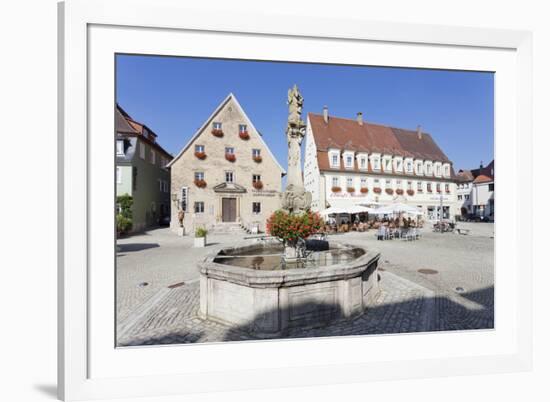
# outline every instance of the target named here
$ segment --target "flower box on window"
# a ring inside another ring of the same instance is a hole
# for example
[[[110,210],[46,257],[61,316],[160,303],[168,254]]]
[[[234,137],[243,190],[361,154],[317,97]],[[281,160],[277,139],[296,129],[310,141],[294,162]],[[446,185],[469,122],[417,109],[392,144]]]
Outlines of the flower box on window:
[[[446,189],[445,191],[448,195],[450,193],[450,189]]]
[[[258,180],[253,182],[253,187],[258,190],[262,189],[263,188],[263,184],[262,181]]]
[[[393,191],[394,193],[393,189],[389,188],[386,188],[385,191],[388,195],[393,195]]]
[[[205,152],[201,152],[197,151],[196,153],[195,151],[195,155],[198,159],[203,160],[206,158],[206,154]]]
[[[250,137],[248,131],[242,131],[240,132],[239,133],[239,137],[243,140],[248,140]]]
[[[368,193],[368,188],[364,187],[363,186],[360,190],[360,192],[364,194]]]
[[[331,189],[333,193],[337,193],[341,192],[341,187],[337,186],[333,186]]]
[[[207,184],[205,180],[203,179],[195,179],[194,182],[195,185],[200,188],[205,188]]]
[[[374,187],[373,190],[374,193],[379,194],[383,191],[382,190],[380,187]]]
[[[236,158],[235,154],[230,153],[226,153],[225,156],[226,160],[230,161],[231,162],[235,162]]]
[[[355,188],[353,187],[348,187],[347,190],[348,193],[353,193],[355,192]]]
[[[263,162],[262,161],[262,157],[258,155],[257,156],[253,156],[253,160],[257,163]]]
[[[406,191],[408,192],[406,193],[410,196],[413,196],[414,194],[414,190],[410,189]]]
[[[224,134],[222,129],[212,129],[212,134],[217,137],[223,137]]]
[[[403,189],[396,189],[396,191],[395,191],[397,195],[403,195],[404,192]]]
[[[441,193],[441,189],[436,189],[437,194],[438,193]]]

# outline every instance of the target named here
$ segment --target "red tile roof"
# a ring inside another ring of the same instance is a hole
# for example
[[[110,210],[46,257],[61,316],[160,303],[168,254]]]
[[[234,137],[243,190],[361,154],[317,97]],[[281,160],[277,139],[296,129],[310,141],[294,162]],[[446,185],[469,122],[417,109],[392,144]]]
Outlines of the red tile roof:
[[[408,130],[364,122],[362,126],[354,119],[347,119],[330,116],[328,123],[324,122],[322,115],[310,113],[308,115],[318,151],[325,151],[329,148],[347,149],[355,151],[375,152],[380,153],[450,163],[449,159],[437,145],[430,134],[423,132],[419,138],[416,130]]]
[[[467,170],[460,170],[457,175],[457,180],[460,182],[472,182],[477,184],[480,183],[486,183],[494,181],[494,160],[486,166],[477,169]]]

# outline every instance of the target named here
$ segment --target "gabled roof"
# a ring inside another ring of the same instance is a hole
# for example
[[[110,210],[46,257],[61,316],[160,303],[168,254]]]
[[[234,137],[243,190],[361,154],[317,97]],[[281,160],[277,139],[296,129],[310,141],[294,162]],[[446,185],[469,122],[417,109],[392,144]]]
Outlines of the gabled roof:
[[[121,135],[139,137],[153,147],[166,156],[171,160],[172,155],[162,148],[156,141],[157,135],[148,127],[144,124],[136,121],[119,105],[117,103],[115,110],[115,125],[116,133]]]
[[[282,174],[286,174],[286,172],[272,153],[269,147],[268,147],[259,131],[257,130],[252,122],[245,112],[244,110],[233,93],[230,93],[217,107],[209,117],[205,121],[193,135],[187,143],[182,149],[172,160],[167,166],[169,167],[178,160],[206,128],[210,126],[214,118],[223,108],[230,100],[233,100],[241,114],[243,115],[248,125],[253,128],[254,131],[259,134],[258,136],[262,144],[267,150],[268,153],[273,159],[280,170]]]
[[[494,159],[486,166],[475,169],[469,170],[460,170],[457,176],[458,182],[472,182],[476,184],[489,183],[494,181]]]
[[[408,130],[365,122],[361,125],[354,119],[348,119],[331,116],[326,124],[322,115],[309,113],[308,117],[316,144],[317,150],[325,151],[329,148],[345,149],[375,153],[387,154],[450,163],[448,158],[435,142],[430,134],[424,132],[419,136],[416,130]]]

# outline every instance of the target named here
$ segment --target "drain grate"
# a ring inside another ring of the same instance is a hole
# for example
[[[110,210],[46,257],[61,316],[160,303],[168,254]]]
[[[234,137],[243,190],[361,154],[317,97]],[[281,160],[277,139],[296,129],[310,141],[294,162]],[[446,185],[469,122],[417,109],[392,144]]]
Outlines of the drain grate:
[[[465,292],[465,289],[461,287],[456,287],[455,290],[456,292],[461,293]]]
[[[418,269],[418,271],[419,273],[429,275],[438,274],[438,272],[437,270],[429,269]]]
[[[147,282],[142,282],[137,286],[140,287],[145,287],[149,285],[149,283]]]
[[[172,289],[180,287],[185,285],[185,282],[178,282],[180,283],[173,284],[168,286],[169,289]]]

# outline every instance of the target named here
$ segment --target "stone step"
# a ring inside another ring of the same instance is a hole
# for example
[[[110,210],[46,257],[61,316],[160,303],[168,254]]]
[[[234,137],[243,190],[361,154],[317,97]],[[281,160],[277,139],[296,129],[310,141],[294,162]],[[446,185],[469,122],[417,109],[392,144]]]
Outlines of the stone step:
[[[208,231],[212,234],[245,234],[247,233],[243,227],[238,223],[219,223]]]

